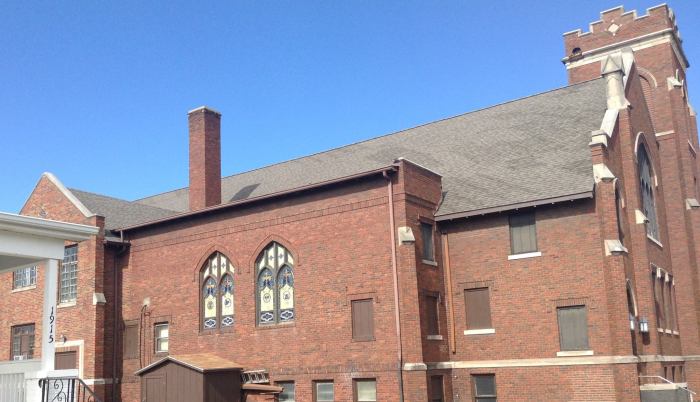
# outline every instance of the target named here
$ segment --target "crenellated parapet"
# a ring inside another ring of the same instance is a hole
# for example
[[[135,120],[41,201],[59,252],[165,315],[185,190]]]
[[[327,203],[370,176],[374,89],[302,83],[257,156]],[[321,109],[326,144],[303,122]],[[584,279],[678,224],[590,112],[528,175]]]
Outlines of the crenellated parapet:
[[[646,14],[639,16],[635,10],[627,11],[621,6],[602,11],[600,20],[589,23],[589,29],[586,33],[579,29],[564,33],[565,57],[561,60],[569,69],[600,61],[620,49],[628,47],[635,51],[641,50],[664,43],[670,43],[683,68],[690,66],[682,49],[682,42],[673,10],[666,4],[648,8]]]

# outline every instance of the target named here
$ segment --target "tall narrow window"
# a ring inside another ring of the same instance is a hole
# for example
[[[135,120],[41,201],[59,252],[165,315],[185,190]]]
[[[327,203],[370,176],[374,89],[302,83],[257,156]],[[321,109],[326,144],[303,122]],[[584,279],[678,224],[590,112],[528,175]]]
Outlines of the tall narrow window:
[[[64,248],[64,257],[60,272],[60,276],[59,303],[74,302],[77,298],[77,276],[78,254],[78,246],[76,245],[70,246]]]
[[[314,381],[313,398],[314,402],[334,402],[334,383],[331,381]]]
[[[673,324],[673,325],[671,329],[675,331],[679,331],[678,314],[676,300],[676,296],[675,285],[672,281],[671,286],[671,291],[670,296],[672,304]]]
[[[467,330],[474,330],[489,329],[493,328],[491,318],[489,295],[489,288],[465,289],[466,320],[467,322]]]
[[[430,402],[443,402],[444,400],[443,380],[443,376],[439,375],[430,377]]]
[[[425,302],[426,307],[427,331],[428,335],[440,335],[439,326],[439,297],[436,295],[426,295],[425,299],[426,303]]]
[[[637,153],[639,177],[639,182],[642,201],[642,211],[648,220],[646,227],[647,235],[657,240],[659,239],[659,232],[655,204],[654,192],[655,184],[653,178],[654,177],[649,156],[644,146],[640,145]]]
[[[294,269],[294,258],[288,250],[276,242],[272,242],[267,248],[263,250],[256,261],[257,283],[256,302],[258,311],[257,322],[261,325],[289,322],[293,321],[295,317],[294,290],[295,286]]]
[[[229,259],[223,254],[216,252],[209,257],[200,272],[201,296],[201,317],[200,321],[201,329],[208,330],[231,327],[234,322],[234,280],[235,268]]]
[[[13,289],[19,289],[28,287],[36,285],[36,278],[37,266],[30,266],[32,267],[27,267],[16,270],[13,273]]]
[[[615,190],[616,214],[617,223],[618,237],[619,241],[624,244],[623,218],[624,214],[622,210],[622,201],[619,188],[616,187]]]
[[[654,303],[656,315],[657,328],[662,329],[666,326],[666,321],[664,304],[663,299],[662,278],[658,277],[657,272],[659,272],[659,268],[652,270],[652,282],[654,297]]]
[[[124,359],[135,359],[139,357],[140,334],[139,331],[139,321],[130,321],[124,323],[123,346],[123,351]]]
[[[376,402],[377,400],[376,379],[358,379],[353,381],[354,388],[353,392],[354,394],[354,402]]]
[[[353,340],[366,341],[374,339],[373,305],[373,299],[364,299],[362,300],[354,300],[351,302],[352,324],[352,334]]]
[[[16,326],[12,327],[12,345],[11,356],[12,360],[25,360],[33,358],[34,346],[35,328],[34,324]]]
[[[589,350],[586,310],[586,306],[569,306],[567,307],[561,307],[557,308],[557,312],[560,338],[560,347],[561,351],[580,351]]]
[[[287,382],[277,382],[276,385],[283,387],[283,391],[279,395],[279,402],[295,402],[295,384],[292,380]]]
[[[429,261],[434,261],[434,240],[433,236],[434,228],[432,224],[426,223],[421,223],[422,250],[422,259]]]
[[[520,212],[510,215],[509,220],[511,247],[511,254],[520,254],[538,251],[537,250],[536,225],[535,214],[533,210],[526,212]]]
[[[154,335],[155,353],[167,353],[169,349],[169,325],[166,321],[165,323],[159,323],[154,326]]]
[[[482,375],[472,375],[472,383],[474,391],[474,400],[477,402],[497,401],[496,391],[495,375],[491,374],[484,374]]]

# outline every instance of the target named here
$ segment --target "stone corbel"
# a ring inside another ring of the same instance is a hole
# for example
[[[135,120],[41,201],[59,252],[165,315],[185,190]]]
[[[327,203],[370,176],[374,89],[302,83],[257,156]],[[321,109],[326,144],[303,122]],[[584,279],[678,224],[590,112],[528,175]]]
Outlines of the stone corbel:
[[[413,233],[411,228],[406,226],[403,226],[398,228],[398,236],[399,244],[404,245],[402,244],[413,243],[415,242],[415,237]]]
[[[688,210],[700,208],[700,203],[697,199],[693,198],[689,198],[685,200],[686,202],[686,209]]]
[[[629,250],[624,246],[620,240],[614,239],[609,240],[604,241],[605,246],[605,250],[606,256],[614,255],[627,254]]]
[[[598,183],[602,181],[607,182],[613,181],[615,179],[614,175],[605,164],[600,163],[593,165],[593,170],[595,182]]]
[[[649,220],[643,212],[638,209],[635,209],[635,219],[637,224],[644,224],[649,222]]]

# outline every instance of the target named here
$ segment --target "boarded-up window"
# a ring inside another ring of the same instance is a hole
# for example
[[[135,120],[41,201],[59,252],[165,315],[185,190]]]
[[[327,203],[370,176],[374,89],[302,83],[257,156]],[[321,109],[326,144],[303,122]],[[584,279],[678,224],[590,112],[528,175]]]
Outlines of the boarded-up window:
[[[492,328],[491,314],[490,309],[489,292],[488,288],[465,289],[465,297],[466,315],[467,329],[488,329]]]
[[[563,351],[589,350],[586,310],[586,306],[569,306],[567,307],[561,307],[557,308],[557,312],[560,338],[560,349]]]
[[[332,381],[314,381],[313,398],[314,402],[334,402],[334,385]]]
[[[123,353],[125,359],[134,359],[139,357],[139,327],[138,322],[129,322],[125,324],[123,340]]]
[[[677,319],[678,317],[676,300],[675,285],[671,282],[670,295],[672,310],[671,315],[672,313],[672,330],[677,331],[679,330],[678,320]]]
[[[436,295],[428,295],[425,297],[426,305],[426,309],[427,331],[428,335],[440,335],[439,326],[439,297]]]
[[[77,360],[77,351],[69,351],[65,352],[55,352],[55,369],[57,370],[74,369],[78,369]]]
[[[444,398],[443,383],[443,376],[430,376],[430,402],[443,402]]]
[[[12,345],[11,356],[12,360],[24,360],[33,358],[34,344],[34,338],[35,324],[30,324],[28,325],[24,325],[12,327]]]
[[[663,305],[662,285],[661,278],[656,277],[656,269],[652,273],[652,282],[654,294],[654,302],[657,321],[657,328],[663,329],[665,326],[665,311]]]
[[[509,220],[511,244],[511,253],[514,254],[533,252],[537,251],[537,249],[535,215],[534,211],[532,212],[521,212],[510,215]]]
[[[353,381],[354,385],[354,402],[377,402],[376,379],[358,379]]]
[[[430,261],[434,261],[434,248],[433,229],[433,225],[426,223],[421,223],[422,251],[422,259]]]
[[[475,402],[497,401],[496,392],[495,375],[491,374],[484,374],[482,375],[472,375],[472,386],[473,384]]]
[[[354,340],[374,340],[373,305],[373,299],[364,299],[362,300],[356,300],[352,301],[352,332]]]

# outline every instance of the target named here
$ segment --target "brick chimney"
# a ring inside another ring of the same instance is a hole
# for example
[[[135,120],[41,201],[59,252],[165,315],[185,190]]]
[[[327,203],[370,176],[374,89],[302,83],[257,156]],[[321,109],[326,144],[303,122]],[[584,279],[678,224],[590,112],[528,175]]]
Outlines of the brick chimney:
[[[221,114],[210,108],[203,106],[188,112],[189,132],[189,176],[190,180],[189,191],[189,203],[190,211],[198,210],[221,203],[221,153],[220,128]]]

